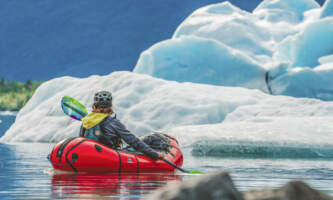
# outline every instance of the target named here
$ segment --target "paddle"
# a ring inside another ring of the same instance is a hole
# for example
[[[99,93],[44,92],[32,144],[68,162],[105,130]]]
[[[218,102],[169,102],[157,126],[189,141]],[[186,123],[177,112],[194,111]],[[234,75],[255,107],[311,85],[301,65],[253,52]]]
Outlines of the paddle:
[[[170,161],[166,160],[165,158],[161,158],[161,160],[172,166],[177,169],[185,173],[196,174],[202,174],[204,173],[196,170],[186,170],[180,167],[179,167],[175,164]]]
[[[61,101],[61,105],[64,113],[74,119],[79,120],[80,120],[88,114],[85,107],[78,101],[73,98],[68,96],[64,96]],[[170,161],[167,160],[163,158],[161,158],[161,160],[172,166],[177,169],[185,173],[196,174],[202,174],[204,173],[199,171],[193,170],[186,170],[179,167]]]
[[[81,119],[87,115],[88,113],[85,107],[78,101],[73,98],[68,96],[64,96],[61,101],[61,104],[63,112],[67,115],[74,119],[81,121]]]

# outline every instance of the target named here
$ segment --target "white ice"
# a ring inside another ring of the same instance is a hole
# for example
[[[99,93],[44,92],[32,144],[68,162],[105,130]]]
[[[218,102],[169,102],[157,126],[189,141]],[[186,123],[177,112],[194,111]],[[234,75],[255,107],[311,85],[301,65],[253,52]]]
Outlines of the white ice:
[[[313,68],[319,65],[318,59],[323,56],[329,55],[333,53],[333,16],[328,18],[320,19],[308,24],[304,28],[302,31],[295,35],[287,38],[281,43],[275,55],[275,59],[280,60],[285,62],[289,62],[291,67],[309,67]]]
[[[327,17],[333,16],[333,0],[326,0],[324,5],[323,8],[321,15],[322,18]]]
[[[297,1],[281,0],[265,0],[251,13],[242,10],[227,2],[210,5],[194,11],[175,31],[173,38],[156,44],[142,53],[133,72],[151,75],[168,80],[174,80],[182,82],[191,82],[227,86],[237,86],[260,89],[262,91],[276,95],[282,94],[297,97],[303,97],[318,98],[324,100],[333,100],[333,94],[331,88],[330,69],[320,65],[320,58],[333,54],[333,17],[320,18],[323,12],[327,12],[331,10],[330,6],[332,1],[327,1],[323,9],[313,0],[301,0]],[[323,72],[324,67],[328,73]]]
[[[321,57],[320,56],[319,60],[318,60],[320,64],[333,63],[333,54],[330,55]]]
[[[135,72],[143,74],[149,74],[159,78],[170,80],[174,80],[182,82],[188,82],[228,86],[239,86],[249,88],[256,88],[267,92],[267,87],[265,84],[265,70],[262,68],[246,55],[240,51],[231,48],[221,43],[214,42],[213,40],[205,39],[191,36],[187,36],[163,42],[157,44],[142,54],[134,70]]]
[[[60,104],[61,97],[67,95],[73,96],[88,107],[92,104],[92,97],[95,92],[102,89],[112,91],[114,98],[114,106],[118,117],[134,134],[141,135],[156,130],[171,134],[177,138],[182,146],[192,148],[193,152],[206,155],[216,155],[222,150],[242,152],[243,151],[257,151],[257,148],[269,148],[274,150],[264,150],[270,153],[278,153],[284,149],[308,147],[310,152],[302,152],[307,155],[318,152],[327,156],[325,148],[333,149],[333,126],[331,122],[333,115],[333,102],[326,102],[314,99],[269,95],[257,90],[235,87],[228,87],[189,83],[183,83],[168,81],[130,72],[115,72],[107,76],[94,76],[84,79],[65,77],[52,80],[43,84],[24,108],[20,111],[14,124],[1,139],[1,141],[10,142],[24,141],[29,142],[56,142],[70,136],[77,136],[79,131],[80,123],[68,117],[62,112]]]
[[[255,14],[258,14],[265,18],[265,20],[272,22],[276,22],[285,21],[294,23],[298,23],[302,21],[304,16],[303,17],[304,12],[305,12],[311,9],[318,8],[321,6],[315,1],[311,0],[299,0],[295,1],[287,0],[263,0],[254,11]]]
[[[93,95],[96,91],[103,90],[107,90],[112,91],[114,98],[114,105],[118,118],[134,133],[140,135],[156,130],[163,129],[167,129],[176,126],[199,124],[212,124],[222,122],[227,114],[231,112],[241,105],[255,104],[262,98],[267,95],[257,90],[249,90],[244,88],[222,87],[189,83],[181,83],[154,78],[146,75],[141,75],[130,72],[116,72],[106,76],[92,76],[85,79],[81,79],[66,77],[54,79],[41,85],[25,107],[18,114],[14,125],[13,125],[0,140],[7,141],[55,142],[69,136],[77,136],[79,130],[80,122],[71,119],[62,112],[60,103],[62,96],[72,96],[81,102],[88,108],[92,105]]]

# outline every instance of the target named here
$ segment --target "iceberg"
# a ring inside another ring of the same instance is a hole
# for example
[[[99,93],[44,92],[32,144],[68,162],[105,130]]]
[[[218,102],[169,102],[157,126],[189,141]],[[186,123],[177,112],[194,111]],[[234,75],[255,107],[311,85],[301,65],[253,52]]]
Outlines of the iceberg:
[[[318,60],[320,64],[333,63],[333,53],[332,55],[324,56],[319,58]]]
[[[239,50],[243,52],[258,62],[263,60],[263,58],[272,57],[272,52],[270,48],[271,38],[270,34],[267,34],[267,30],[265,26],[261,26],[258,22],[258,19],[250,13],[242,10],[234,6],[228,2],[221,3],[210,5],[197,10],[193,13],[178,27],[173,36],[173,38],[179,38],[183,36],[194,36],[213,40],[224,44],[232,48]]]
[[[263,18],[264,18],[268,21],[273,22],[287,21],[288,22],[298,23],[302,21],[304,12],[305,12],[311,9],[319,8],[320,6],[316,1],[312,0],[299,0],[295,1],[285,0],[263,0],[253,12],[259,15]]]
[[[289,70],[284,74],[272,80],[269,85],[273,94],[278,94],[291,96],[298,97],[303,97],[316,98],[328,101],[333,101],[333,88],[331,87],[333,83],[333,61],[332,63],[320,65],[314,68],[294,68]]]
[[[331,0],[326,0],[324,5],[323,8],[321,15],[322,18],[327,17],[333,16],[333,1]]]
[[[221,87],[200,84],[188,83],[181,83],[154,78],[146,75],[142,75],[131,72],[115,72],[107,76],[93,76],[82,79],[69,77],[65,77],[54,79],[43,84],[38,88],[33,96],[26,105],[20,110],[14,123],[1,139],[1,141],[48,142],[57,142],[67,137],[79,135],[80,122],[72,119],[67,116],[62,112],[60,103],[62,96],[71,96],[75,98],[88,108],[92,105],[93,98],[93,94],[100,90],[107,90],[112,92],[114,97],[114,105],[117,116],[133,133],[140,135],[148,133],[155,130],[167,129],[171,127],[178,126],[200,124],[212,124],[221,122],[225,119],[226,115],[236,109],[238,106],[257,103],[262,98],[267,95],[257,90],[251,90],[243,88]]]
[[[61,110],[60,101],[63,96],[68,95],[75,97],[89,109],[93,99],[93,94],[99,90],[108,90],[112,92],[114,97],[114,107],[118,117],[134,134],[141,135],[157,130],[167,133],[177,138],[183,148],[190,148],[194,155],[223,156],[227,154],[237,154],[246,155],[245,151],[252,155],[257,153],[281,156],[291,154],[295,156],[302,155],[308,157],[332,157],[333,142],[332,140],[333,126],[330,122],[333,116],[333,102],[327,102],[315,99],[268,95],[260,90],[237,87],[229,87],[190,83],[182,83],[160,79],[131,72],[115,72],[106,76],[93,76],[83,79],[68,77],[57,78],[42,84],[27,104],[18,114],[15,122],[0,140],[4,142],[56,142],[68,137],[77,136],[81,123],[65,115]]]
[[[141,54],[139,61],[133,71],[142,74],[148,74],[160,78],[182,82],[188,82],[228,86],[239,86],[254,89],[259,89],[263,91],[267,91],[267,88],[265,84],[265,70],[241,52],[233,49],[221,43],[206,39],[191,36],[187,36],[162,42],[157,44]]]
[[[260,90],[264,92],[276,95],[287,95],[297,97],[304,97],[317,98],[328,101],[333,100],[330,85],[331,81],[327,72],[329,67],[320,66],[321,62],[327,62],[324,57],[332,54],[333,34],[333,17],[320,18],[321,13],[329,9],[332,1],[327,1],[322,9],[315,0],[290,1],[286,0],[265,0],[251,13],[240,9],[228,2],[213,4],[194,11],[175,31],[173,38],[156,44],[142,53],[133,71],[137,73],[148,74],[155,77],[183,82],[191,82],[227,86],[237,86]]]
[[[319,65],[318,59],[323,56],[329,55],[333,53],[333,18],[324,18],[314,22],[307,25],[302,32],[288,38],[281,43],[277,51],[274,56],[275,59],[281,61],[285,62],[289,62],[291,67],[309,67],[313,68]]]
[[[284,96],[272,96],[262,100],[257,104],[241,106],[227,116],[223,123],[207,125],[185,126],[172,128],[169,133],[178,138],[182,145],[191,149],[193,154],[199,156],[230,156],[237,157],[241,156],[262,157],[293,158],[333,158],[333,141],[332,143],[333,131],[333,127],[330,122],[332,118],[333,102],[324,102],[314,99],[296,98]]]

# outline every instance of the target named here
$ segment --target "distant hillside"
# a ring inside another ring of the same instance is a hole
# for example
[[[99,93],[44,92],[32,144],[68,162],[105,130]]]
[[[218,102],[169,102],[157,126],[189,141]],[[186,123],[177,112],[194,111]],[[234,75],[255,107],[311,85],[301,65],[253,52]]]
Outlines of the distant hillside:
[[[132,0],[100,0],[96,1],[78,0],[5,0],[0,2],[0,36],[1,40],[0,51],[0,76],[8,80],[24,81],[29,80],[47,80],[54,77],[67,75],[83,77],[95,74],[105,75],[115,70],[132,70],[141,52],[157,42],[170,38],[177,27],[189,14],[198,8],[212,3],[221,2],[221,0],[169,0],[165,1],[147,0],[136,1]],[[253,10],[262,0],[231,0],[232,3],[246,10]]]
[[[5,79],[0,78],[0,111],[17,111],[21,109],[31,97],[37,88],[42,82],[36,81],[31,81],[29,80],[24,83],[20,82],[8,81],[3,80]]]

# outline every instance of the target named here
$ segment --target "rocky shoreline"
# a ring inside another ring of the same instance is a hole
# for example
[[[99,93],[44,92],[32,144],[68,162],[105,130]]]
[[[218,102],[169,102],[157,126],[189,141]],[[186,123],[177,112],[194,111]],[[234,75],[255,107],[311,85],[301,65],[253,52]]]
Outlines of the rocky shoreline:
[[[302,181],[293,181],[286,184],[278,189],[269,189],[255,190],[242,193],[236,188],[230,176],[227,172],[217,172],[196,177],[192,179],[181,182],[171,182],[166,186],[147,196],[147,200],[189,200],[187,199],[194,200],[333,200],[333,197],[312,188]]]

